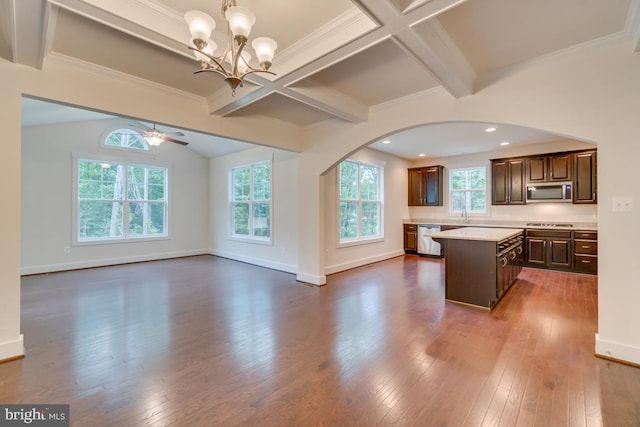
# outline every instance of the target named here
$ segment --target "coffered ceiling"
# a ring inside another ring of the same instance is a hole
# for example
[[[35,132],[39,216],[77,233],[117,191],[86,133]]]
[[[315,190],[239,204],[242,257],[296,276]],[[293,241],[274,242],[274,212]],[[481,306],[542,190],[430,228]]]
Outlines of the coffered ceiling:
[[[234,98],[221,77],[213,73],[192,74],[200,67],[187,47],[190,36],[182,15],[188,10],[199,9],[213,16],[217,23],[213,38],[222,47],[227,36],[219,0],[0,0],[0,55],[10,61],[38,68],[46,68],[48,61],[63,61],[92,66],[100,72],[125,75],[140,82],[186,93],[200,100],[212,116],[266,116],[298,126],[311,126],[329,119],[357,123],[368,121],[370,107],[424,91],[443,90],[455,98],[473,95],[487,78],[502,78],[521,67],[580,49],[594,48],[599,45],[631,40],[637,51],[639,0],[269,0],[238,0],[239,4],[252,10],[258,18],[250,37],[266,36],[274,38],[279,44],[272,69],[278,76],[252,75]]]

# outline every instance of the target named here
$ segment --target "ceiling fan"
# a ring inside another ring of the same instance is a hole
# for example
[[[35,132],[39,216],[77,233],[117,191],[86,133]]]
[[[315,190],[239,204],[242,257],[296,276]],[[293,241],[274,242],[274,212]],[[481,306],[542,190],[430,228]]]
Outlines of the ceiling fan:
[[[142,135],[149,145],[153,147],[157,147],[164,141],[170,142],[185,146],[189,144],[187,142],[172,138],[172,136],[183,137],[186,135],[180,131],[174,132],[163,132],[156,129],[156,124],[154,123],[152,128],[144,127],[137,124],[131,124],[135,127],[139,128],[143,130],[143,135]]]

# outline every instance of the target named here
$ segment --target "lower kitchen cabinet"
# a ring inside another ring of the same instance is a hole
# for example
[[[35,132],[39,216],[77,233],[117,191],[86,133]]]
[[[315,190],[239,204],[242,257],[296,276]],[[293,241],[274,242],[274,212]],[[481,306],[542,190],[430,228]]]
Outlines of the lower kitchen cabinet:
[[[404,224],[404,249],[406,253],[417,253],[417,241],[418,237],[417,232],[417,224]]]
[[[597,231],[574,231],[574,267],[576,272],[579,272],[591,274],[597,274],[597,257],[598,253],[597,238]]]
[[[574,256],[572,231],[556,230],[533,230],[529,229],[526,234],[526,244],[527,264],[532,267],[551,268],[564,270],[573,268],[573,264]]]

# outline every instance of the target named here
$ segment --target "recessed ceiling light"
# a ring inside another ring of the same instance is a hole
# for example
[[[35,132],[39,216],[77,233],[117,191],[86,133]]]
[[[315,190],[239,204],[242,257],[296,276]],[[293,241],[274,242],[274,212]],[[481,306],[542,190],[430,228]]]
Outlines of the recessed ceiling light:
[[[421,153],[417,155],[420,157],[424,157],[427,155],[423,153]]]
[[[487,127],[485,130],[485,132],[494,132],[498,129],[494,127]]]
[[[502,146],[506,146],[510,144],[510,142],[506,141],[502,142],[499,144]]]
[[[392,142],[389,140],[386,140],[382,141],[382,144],[389,144]]]

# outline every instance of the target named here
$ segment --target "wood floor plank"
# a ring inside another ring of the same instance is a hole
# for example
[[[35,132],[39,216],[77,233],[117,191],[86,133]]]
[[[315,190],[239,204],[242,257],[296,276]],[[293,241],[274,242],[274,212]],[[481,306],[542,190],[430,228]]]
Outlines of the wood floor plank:
[[[408,255],[329,276],[327,287],[305,287],[289,274],[211,256],[203,256],[25,277],[22,281],[22,323],[27,358],[0,365],[0,403],[70,403],[73,426],[233,426],[237,425],[284,426],[481,426],[557,426],[564,425],[615,426],[640,426],[640,369],[594,358],[594,335],[597,330],[597,276],[524,269],[515,284],[491,313],[444,301],[444,261]]]

